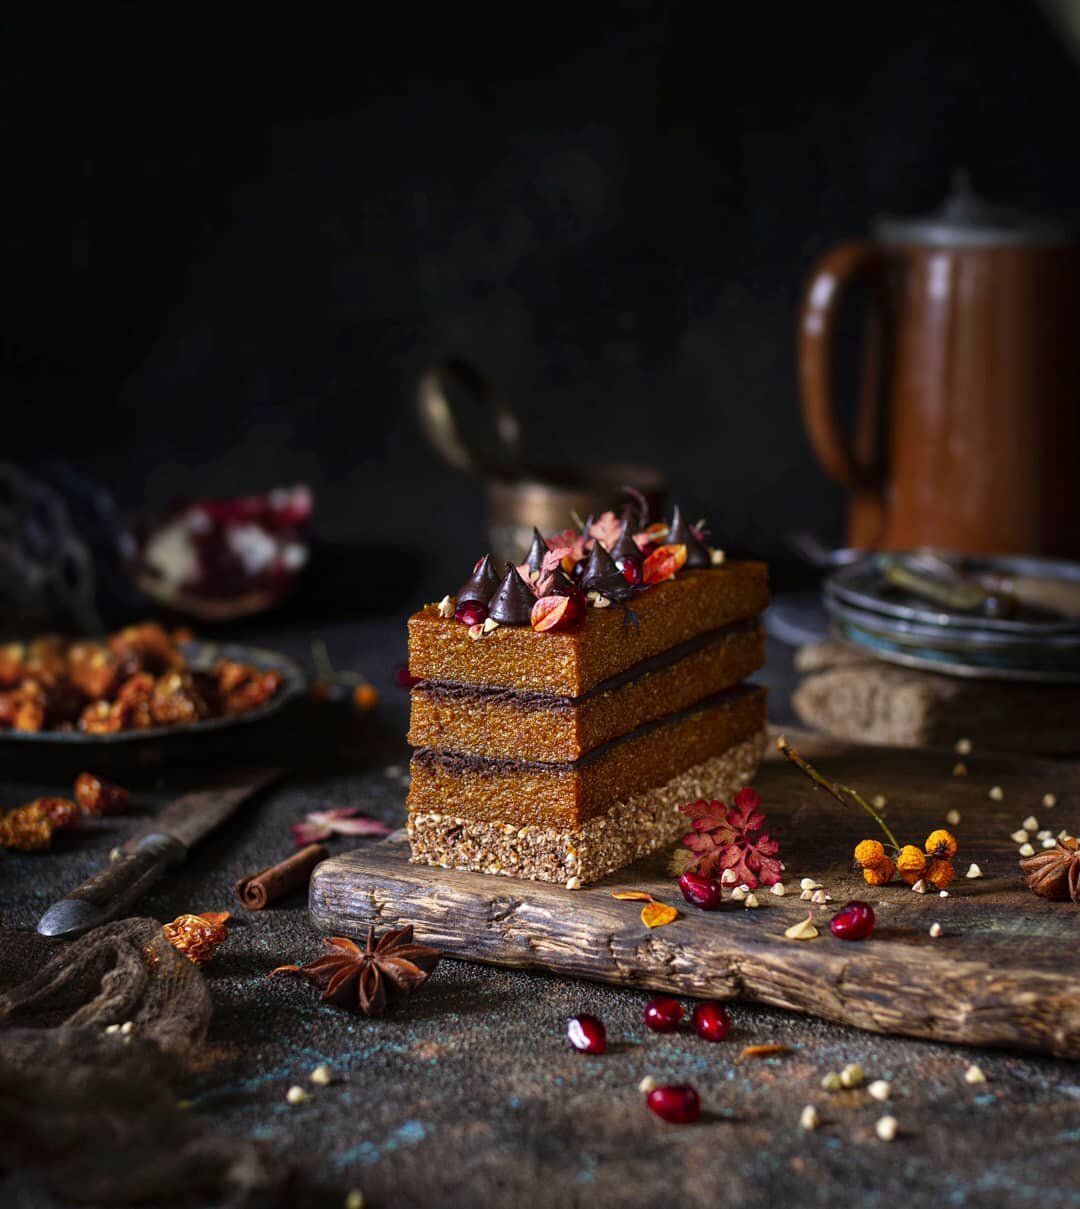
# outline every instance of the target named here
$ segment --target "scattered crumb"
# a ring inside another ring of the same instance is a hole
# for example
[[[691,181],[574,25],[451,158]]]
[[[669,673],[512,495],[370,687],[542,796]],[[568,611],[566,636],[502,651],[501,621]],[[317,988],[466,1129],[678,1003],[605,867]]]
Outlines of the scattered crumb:
[[[943,929],[939,923],[935,921],[930,927],[929,934],[934,939],[940,938],[943,933]]]
[[[939,897],[944,898],[949,897],[949,891],[943,889],[943,890],[939,891]]]
[[[770,887],[770,893],[778,897],[782,897],[786,894],[786,890],[782,882],[777,882]]]
[[[333,1078],[331,1068],[326,1064],[319,1064],[311,1073],[309,1077],[311,1082],[318,1086],[329,1086]]]
[[[750,909],[758,908],[761,904],[756,896],[752,891],[746,895],[744,902],[744,907]]]
[[[969,1084],[979,1084],[986,1083],[987,1079],[985,1074],[979,1066],[972,1064],[967,1067],[964,1076],[965,1081]]]
[[[647,1095],[657,1087],[657,1083],[654,1077],[647,1075],[638,1083],[638,1088],[640,1092]]]
[[[971,863],[965,875],[969,879],[981,878],[983,874],[980,866],[975,863]]]
[[[733,869],[728,868],[722,872],[720,880],[722,885],[730,885],[736,882],[737,876]]]
[[[1004,798],[1004,791],[1001,786],[995,785],[990,788],[988,795],[990,799],[996,802],[1001,802]]]
[[[1053,808],[1057,802],[1056,795],[1050,792],[1043,795],[1041,804],[1045,808]]]
[[[862,1066],[856,1062],[845,1066],[840,1073],[840,1081],[843,1088],[854,1088],[860,1086],[864,1079],[864,1072]]]
[[[955,826],[959,824],[961,820],[961,816],[959,810],[953,809],[946,813],[946,820],[950,825]]]
[[[1030,832],[1037,832],[1039,829],[1039,823],[1035,816],[1029,815],[1021,825],[1023,828]]]
[[[928,887],[926,882],[924,879],[920,879],[911,886],[912,891],[921,894],[927,893]]]
[[[582,884],[580,877],[576,876],[571,876],[566,883],[566,889],[571,890],[577,890],[581,888]]]
[[[785,930],[784,936],[789,939],[804,941],[817,938],[820,934],[813,922],[812,914],[808,914],[806,918],[793,925]]]
[[[824,1090],[829,1091],[837,1091],[842,1089],[843,1085],[839,1074],[835,1072],[830,1072],[822,1078],[821,1085]]]
[[[889,1096],[891,1092],[891,1084],[885,1080],[879,1079],[871,1083],[867,1089],[869,1094],[875,1099],[879,1101],[885,1101]]]
[[[364,1209],[365,1203],[363,1193],[357,1189],[352,1189],[347,1193],[344,1204],[344,1209]]]
[[[871,799],[871,803],[875,808],[880,810],[885,808],[887,805],[887,800],[886,796],[882,794],[878,794]]]
[[[1026,842],[1029,838],[1028,831],[1022,828],[1013,832],[1010,837],[1014,843],[1021,844]]]
[[[952,775],[956,777],[962,777],[968,775],[968,769],[965,763],[961,762],[957,762],[953,767],[952,771]]]
[[[816,882],[812,878],[806,877],[801,880],[800,885],[801,890],[805,891],[808,890],[812,891],[822,888],[821,883]]]
[[[972,751],[972,743],[970,739],[966,738],[959,738],[955,744],[955,753],[962,756],[970,755]]]
[[[807,1105],[803,1109],[799,1119],[799,1124],[802,1129],[807,1130],[814,1130],[821,1124],[820,1117],[816,1108],[812,1105]]]
[[[1044,849],[1052,848],[1056,846],[1057,842],[1054,838],[1050,837],[1042,840],[1041,842]]]
[[[302,1087],[298,1085],[294,1085],[288,1089],[286,1096],[287,1102],[291,1105],[299,1105],[305,1103],[311,1098],[308,1092]]]
[[[1019,855],[1026,857],[1034,855],[1034,847],[1029,843],[1024,843],[1018,848]]]

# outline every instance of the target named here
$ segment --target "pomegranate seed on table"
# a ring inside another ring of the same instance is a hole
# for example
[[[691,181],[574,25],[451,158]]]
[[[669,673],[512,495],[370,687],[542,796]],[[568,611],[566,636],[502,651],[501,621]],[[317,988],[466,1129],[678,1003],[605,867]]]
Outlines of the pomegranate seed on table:
[[[690,872],[686,872],[679,877],[678,882],[683,895],[687,902],[704,910],[714,910],[720,905],[722,896],[722,886],[718,880],[709,878]]]
[[[592,1054],[603,1054],[606,1049],[606,1030],[604,1024],[596,1017],[589,1014],[581,1013],[570,1018],[567,1027],[567,1036],[572,1046],[581,1052]]]
[[[840,939],[854,941],[866,939],[874,931],[876,919],[873,909],[868,903],[860,900],[853,900],[840,909],[830,922],[830,929],[833,935]]]
[[[692,1023],[695,1030],[703,1039],[718,1042],[726,1038],[731,1026],[731,1020],[725,1008],[718,1001],[705,1001],[696,1004],[692,1012]]]
[[[653,1031],[660,1032],[670,1032],[676,1030],[681,1021],[684,1013],[681,1005],[678,1000],[668,997],[659,997],[647,1002],[644,1013],[644,1020],[647,1027]]]
[[[647,1103],[650,1110],[667,1122],[674,1124],[689,1124],[695,1122],[700,1116],[700,1099],[695,1089],[687,1084],[657,1086],[647,1094]]]
[[[455,618],[467,626],[481,624],[487,619],[488,613],[486,606],[478,602],[466,601],[457,607],[455,611]]]

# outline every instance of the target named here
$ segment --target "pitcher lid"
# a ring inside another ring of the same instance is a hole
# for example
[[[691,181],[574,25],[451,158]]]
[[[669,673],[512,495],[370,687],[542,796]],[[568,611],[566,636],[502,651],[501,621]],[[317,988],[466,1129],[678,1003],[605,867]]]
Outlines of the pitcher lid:
[[[879,216],[874,223],[874,233],[879,240],[888,243],[916,243],[937,246],[1056,245],[1070,242],[1070,229],[1064,221],[1027,215],[1018,209],[994,205],[979,196],[972,190],[967,172],[959,171],[953,175],[951,192],[937,210],[925,216]]]

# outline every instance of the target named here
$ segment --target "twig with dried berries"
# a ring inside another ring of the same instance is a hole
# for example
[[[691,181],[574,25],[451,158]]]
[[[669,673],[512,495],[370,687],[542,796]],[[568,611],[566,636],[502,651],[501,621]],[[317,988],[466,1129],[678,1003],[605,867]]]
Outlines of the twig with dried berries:
[[[370,1017],[381,1016],[386,1009],[388,993],[410,994],[424,983],[437,966],[441,956],[438,950],[414,942],[412,924],[398,930],[390,930],[378,939],[374,929],[370,927],[364,949],[348,938],[328,937],[325,941],[327,952],[322,956],[302,965],[283,965],[272,971],[272,975],[282,973],[305,978],[321,988],[323,1001],[355,1009]]]
[[[946,829],[936,829],[929,834],[922,848],[915,845],[901,845],[879,811],[854,788],[831,781],[805,759],[781,736],[777,741],[777,749],[817,786],[822,788],[843,805],[854,803],[872,817],[886,838],[887,845],[875,839],[864,839],[855,846],[854,859],[862,870],[864,879],[869,885],[880,886],[889,883],[898,872],[903,880],[917,890],[928,885],[942,891],[955,879],[954,859],[958,848],[956,837]]]
[[[325,641],[319,639],[312,642],[312,657],[316,672],[316,677],[311,686],[310,695],[314,701],[325,701],[342,697],[347,686],[354,707],[362,711],[374,709],[379,703],[379,692],[362,674],[347,670],[334,669]]]

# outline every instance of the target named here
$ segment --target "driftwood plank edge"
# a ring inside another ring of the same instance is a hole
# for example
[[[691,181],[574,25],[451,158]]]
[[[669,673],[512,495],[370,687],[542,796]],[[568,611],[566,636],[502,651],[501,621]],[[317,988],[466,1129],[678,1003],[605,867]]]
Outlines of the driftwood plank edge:
[[[310,911],[317,928],[326,933],[360,936],[369,928],[414,924],[418,939],[455,957],[698,997],[738,998],[805,1013],[874,1032],[893,1033],[959,1044],[1017,1048],[1080,1059],[1080,972],[1072,960],[1055,969],[1044,944],[1036,944],[1032,963],[1024,962],[1023,946],[1006,962],[996,944],[983,949],[976,936],[949,947],[930,940],[923,926],[880,927],[872,944],[850,944],[827,935],[808,943],[785,941],[781,932],[795,917],[790,910],[726,908],[717,913],[685,913],[675,924],[649,932],[641,925],[635,904],[612,900],[606,883],[581,891],[409,864],[406,844],[389,842],[333,858],[317,867],[310,886]],[[619,886],[642,886],[670,898],[672,885],[624,870]]]

